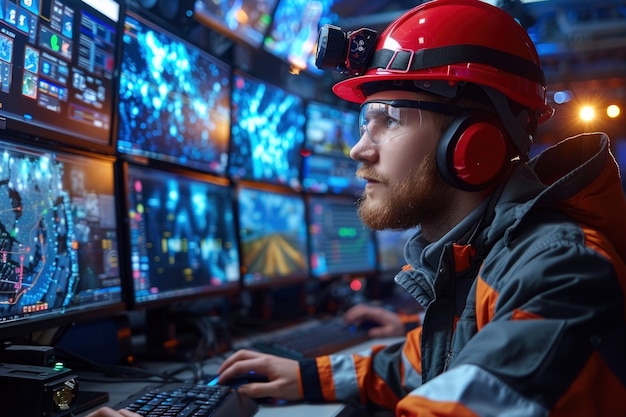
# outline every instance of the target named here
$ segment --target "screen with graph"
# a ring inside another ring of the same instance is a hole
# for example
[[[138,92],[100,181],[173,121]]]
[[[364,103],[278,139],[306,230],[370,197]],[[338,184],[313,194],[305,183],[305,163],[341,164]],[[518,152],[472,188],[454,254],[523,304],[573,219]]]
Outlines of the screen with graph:
[[[357,207],[353,198],[345,196],[323,195],[309,195],[307,201],[308,207],[310,242],[310,263],[313,276],[320,278],[328,278],[345,275],[374,273],[377,268],[377,257],[374,233],[362,223],[357,213]]]

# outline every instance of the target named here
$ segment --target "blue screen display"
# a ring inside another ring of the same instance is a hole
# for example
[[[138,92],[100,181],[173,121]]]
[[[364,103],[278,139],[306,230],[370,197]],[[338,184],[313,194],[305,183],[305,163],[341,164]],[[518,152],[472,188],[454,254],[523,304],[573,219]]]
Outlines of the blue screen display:
[[[129,165],[127,176],[127,192],[132,272],[135,302],[139,303],[186,298],[216,292],[240,285],[239,259],[231,188],[225,179],[203,176],[191,176],[176,172],[153,169],[145,166]]]
[[[303,154],[302,179],[304,190],[309,192],[359,195],[363,190],[364,182],[355,176],[359,163],[349,157],[350,149],[359,141],[358,122],[358,111],[339,108],[331,105],[315,102],[309,102],[306,107],[306,117],[305,141]]]
[[[124,29],[123,50],[120,79],[118,150],[122,153],[157,159],[220,175],[225,173],[228,160],[228,145],[230,130],[230,67],[201,50],[131,13],[127,13]]]
[[[298,96],[278,87],[271,85],[237,71],[233,75],[232,104],[232,126],[229,162],[229,174],[234,180],[242,179],[289,186],[294,189],[301,189],[300,175],[301,157],[301,150],[304,140],[305,111],[302,99]]]
[[[286,279],[304,279],[308,276],[307,245],[307,232],[305,218],[305,204],[302,196],[298,194],[289,194],[268,190],[240,187],[238,191],[239,223],[239,228],[244,284],[248,286],[263,283],[276,283]]]

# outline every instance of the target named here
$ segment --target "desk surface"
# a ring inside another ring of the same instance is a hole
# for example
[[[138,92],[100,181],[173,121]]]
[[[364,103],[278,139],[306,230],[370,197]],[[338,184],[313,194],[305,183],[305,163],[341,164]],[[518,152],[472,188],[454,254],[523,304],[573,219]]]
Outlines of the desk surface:
[[[335,403],[310,405],[298,403],[299,404],[266,405],[262,404],[258,412],[254,417],[290,417],[296,415],[300,417],[337,417],[344,409],[344,405]],[[132,393],[138,392],[146,386],[147,382],[124,382],[120,381],[105,383],[103,382],[99,383],[87,381],[80,381],[80,387],[82,390],[93,391],[106,391],[109,395],[109,401],[105,404],[100,405],[99,407],[106,405],[114,408],[118,404],[123,401]],[[390,339],[373,339],[347,349],[343,350],[337,353],[347,353],[354,352],[365,349],[376,344],[385,344],[395,342],[403,338],[392,338]],[[155,370],[164,371],[178,367],[181,364],[171,363],[165,364],[149,363],[146,368]],[[217,373],[218,361],[210,361],[204,366],[203,371],[208,375]],[[85,417],[97,408],[97,407],[76,415],[76,417]]]

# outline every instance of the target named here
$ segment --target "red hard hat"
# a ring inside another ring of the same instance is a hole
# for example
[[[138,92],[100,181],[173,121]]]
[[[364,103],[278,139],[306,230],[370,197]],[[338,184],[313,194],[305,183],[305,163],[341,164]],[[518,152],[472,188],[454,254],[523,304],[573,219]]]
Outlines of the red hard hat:
[[[362,103],[366,98],[362,88],[368,84],[382,81],[405,80],[433,81],[445,80],[451,83],[468,82],[493,88],[514,101],[538,113],[539,122],[545,121],[553,114],[553,110],[546,102],[546,83],[537,52],[531,40],[523,27],[504,11],[481,0],[431,0],[410,10],[390,24],[379,36],[370,66],[364,74],[337,83],[333,88],[336,95],[348,101]]]

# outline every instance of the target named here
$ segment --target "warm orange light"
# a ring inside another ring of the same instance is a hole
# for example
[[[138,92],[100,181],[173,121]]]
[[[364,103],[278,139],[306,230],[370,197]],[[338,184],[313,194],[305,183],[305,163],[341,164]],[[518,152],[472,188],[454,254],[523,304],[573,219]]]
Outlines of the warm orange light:
[[[580,109],[579,114],[579,116],[582,121],[588,122],[594,119],[595,117],[595,110],[590,106],[584,106]]]
[[[610,105],[609,105],[606,110],[607,116],[611,118],[615,118],[619,116],[621,112],[621,110],[619,106],[614,104]]]

